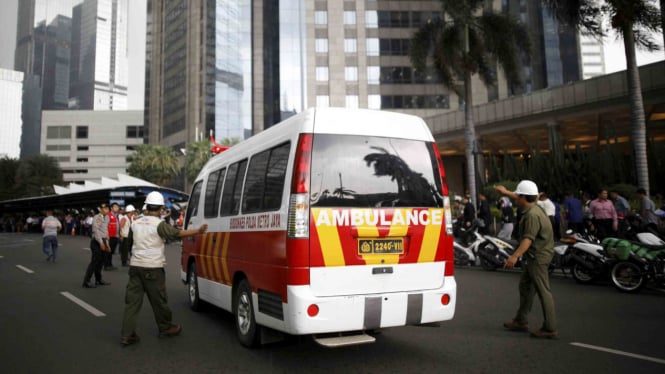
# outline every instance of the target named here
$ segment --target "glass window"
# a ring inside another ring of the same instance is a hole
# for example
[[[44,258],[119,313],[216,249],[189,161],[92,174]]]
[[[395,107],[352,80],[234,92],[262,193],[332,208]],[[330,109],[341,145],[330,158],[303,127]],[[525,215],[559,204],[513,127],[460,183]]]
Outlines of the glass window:
[[[441,186],[437,163],[431,142],[380,137],[349,135],[317,134],[313,138],[311,169],[312,179],[316,178],[316,183],[311,183],[311,207],[360,207],[365,208],[388,207],[442,207]]]
[[[328,81],[328,67],[316,67],[316,80],[319,81]]]
[[[239,212],[240,204],[240,200],[242,188],[241,188],[243,181],[247,164],[247,160],[243,160],[229,166],[223,190],[221,210],[221,216],[235,215]]]
[[[371,109],[381,109],[381,96],[379,95],[368,95],[368,108]]]
[[[316,97],[316,106],[319,107],[329,107],[329,96],[325,95],[319,95],[317,96]]]
[[[318,53],[327,53],[328,51],[328,39],[324,39],[322,38],[320,39],[316,39],[315,42],[315,51]]]
[[[368,66],[367,70],[368,80],[368,84],[373,84],[377,85],[380,84],[380,67],[378,66]]]
[[[87,139],[88,137],[88,126],[77,126],[76,129],[76,138],[79,139]]]
[[[243,195],[243,213],[250,213],[277,210],[281,207],[282,194],[284,189],[286,170],[290,147],[290,143],[285,143],[278,146],[260,153],[252,157],[249,164],[245,184]]]
[[[328,21],[327,20],[327,11],[315,11],[315,24],[318,25],[327,25]]]
[[[89,146],[85,145],[80,145],[78,146],[77,147],[77,151],[87,151],[89,150]]]
[[[345,107],[348,108],[358,108],[358,96],[356,95],[347,95],[345,98]]]
[[[357,81],[358,79],[358,68],[354,66],[350,67],[345,67],[345,80],[348,81]]]
[[[355,25],[356,23],[356,12],[354,11],[344,11],[344,24],[347,25]]]
[[[355,39],[344,39],[344,49],[345,53],[355,53],[357,50],[357,40]]]
[[[187,229],[189,221],[193,216],[197,216],[201,190],[202,186],[202,181],[199,181],[193,186],[186,212],[184,226],[182,228]]]
[[[380,56],[379,39],[377,38],[368,38],[366,41],[367,45],[366,46],[366,52],[367,56]]]
[[[141,138],[143,138],[144,135],[143,130],[143,126],[127,126],[126,131],[126,137],[130,139]]]
[[[372,10],[370,11],[366,11],[365,14],[365,18],[366,28],[378,28],[378,15],[376,10]]]
[[[50,126],[48,127],[47,128],[47,139],[71,139],[71,134],[72,128],[69,126]]]
[[[219,214],[219,205],[221,193],[221,188],[224,177],[225,169],[221,169],[209,174],[208,180],[206,186],[204,205],[204,217],[208,218],[217,217]]]

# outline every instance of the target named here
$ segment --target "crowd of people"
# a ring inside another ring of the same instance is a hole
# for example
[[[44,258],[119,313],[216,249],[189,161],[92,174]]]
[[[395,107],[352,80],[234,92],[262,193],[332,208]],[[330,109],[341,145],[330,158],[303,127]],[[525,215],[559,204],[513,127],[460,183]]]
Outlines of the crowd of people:
[[[665,234],[665,208],[662,197],[657,195],[654,202],[643,188],[638,188],[634,196],[626,197],[614,190],[601,189],[595,194],[566,192],[561,200],[553,198],[543,191],[539,192],[536,204],[544,210],[552,225],[556,241],[568,229],[578,232],[586,231],[601,239],[608,237],[626,237],[637,225],[641,231],[648,230],[661,235]],[[505,239],[516,238],[520,212],[505,195],[496,202],[497,210],[493,216],[486,195],[479,194],[477,205],[472,203],[469,196],[455,196],[453,213],[462,228],[477,227],[480,233],[489,234],[494,223],[494,233],[499,237]],[[633,198],[633,207],[629,201],[628,198]]]

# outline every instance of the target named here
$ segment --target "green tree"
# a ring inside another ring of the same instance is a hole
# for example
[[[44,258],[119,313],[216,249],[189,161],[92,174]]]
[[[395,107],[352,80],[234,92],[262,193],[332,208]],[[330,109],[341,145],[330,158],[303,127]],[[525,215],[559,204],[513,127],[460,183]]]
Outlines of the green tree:
[[[433,61],[433,67],[440,75],[445,86],[464,98],[467,180],[470,194],[476,198],[476,174],[474,158],[478,150],[473,114],[472,76],[477,75],[486,86],[494,85],[496,81],[496,64],[500,65],[509,83],[520,85],[521,58],[528,55],[530,51],[530,43],[526,28],[517,20],[508,15],[492,13],[483,7],[487,2],[483,0],[440,0],[445,19],[436,19],[429,21],[416,32],[411,41],[410,58],[415,70],[424,71],[429,61]],[[463,86],[458,85],[461,79]]]
[[[193,182],[202,168],[211,157],[214,156],[211,152],[211,142],[208,140],[201,140],[201,141],[190,143],[187,147],[185,157],[185,171],[188,182]],[[238,138],[223,138],[218,144],[225,146],[233,146],[242,140]]]
[[[203,140],[191,143],[187,146],[185,158],[185,170],[187,179],[190,183],[194,181],[200,171],[212,155],[210,148],[211,148],[210,141],[208,140]]]
[[[559,20],[590,34],[600,37],[604,35],[600,22],[600,17],[605,16],[610,22],[610,26],[623,39],[627,65],[626,74],[628,91],[633,149],[635,157],[635,167],[638,185],[648,191],[650,187],[647,151],[646,124],[639,72],[636,60],[636,48],[652,51],[660,49],[651,36],[662,31],[662,15],[658,9],[654,0],[544,0],[544,4],[554,13]]]
[[[56,159],[45,154],[38,154],[20,160],[15,179],[16,185],[17,197],[28,197],[49,195],[54,194],[53,184],[63,184],[63,178],[62,171]]]
[[[129,158],[130,165],[127,172],[132,176],[141,178],[161,186],[167,185],[180,171],[180,166],[178,158],[175,152],[169,147],[158,145],[143,144],[136,147],[135,152]]]
[[[6,156],[0,159],[0,201],[12,199],[17,197],[16,178],[17,173],[20,163],[19,159],[13,159]]]

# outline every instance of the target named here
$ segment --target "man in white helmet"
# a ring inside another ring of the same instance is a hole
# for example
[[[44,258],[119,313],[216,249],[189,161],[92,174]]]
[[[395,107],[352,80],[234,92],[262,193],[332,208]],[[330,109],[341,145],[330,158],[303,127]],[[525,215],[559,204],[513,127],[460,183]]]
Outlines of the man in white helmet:
[[[516,314],[512,321],[506,322],[502,325],[507,329],[513,331],[528,331],[527,317],[532,307],[534,295],[537,293],[541,303],[544,316],[544,320],[540,329],[531,331],[531,336],[539,338],[554,338],[558,336],[554,301],[551,293],[548,270],[554,251],[553,229],[550,220],[543,209],[537,205],[538,189],[534,182],[527,180],[522,180],[514,192],[509,191],[503,186],[494,187],[498,192],[515,200],[522,211],[522,215],[519,225],[519,237],[520,245],[516,250],[507,260],[504,267],[510,269],[514,267],[519,258],[523,256],[522,274],[519,282],[520,304]]]
[[[177,336],[181,331],[181,326],[172,322],[172,314],[167,299],[164,268],[166,263],[164,239],[175,240],[180,238],[205,233],[207,225],[203,225],[197,229],[179,230],[161,220],[159,215],[164,204],[164,199],[160,192],[154,191],[147,195],[145,202],[146,210],[145,216],[135,220],[132,224],[127,238],[133,242],[129,273],[129,281],[126,289],[125,306],[121,335],[121,344],[125,346],[135,343],[140,340],[135,331],[138,315],[140,311],[144,294],[148,296],[158,327],[160,337]]]
[[[120,247],[121,263],[123,267],[129,266],[129,255],[131,251],[132,241],[128,238],[130,230],[131,225],[135,219],[136,210],[133,205],[129,204],[125,209],[125,214],[120,220],[120,230],[119,234],[120,242]]]

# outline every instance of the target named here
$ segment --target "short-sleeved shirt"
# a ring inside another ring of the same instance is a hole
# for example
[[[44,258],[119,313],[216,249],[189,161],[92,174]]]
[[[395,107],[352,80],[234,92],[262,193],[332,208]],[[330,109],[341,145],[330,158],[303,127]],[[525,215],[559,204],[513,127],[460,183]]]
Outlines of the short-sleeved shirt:
[[[580,223],[584,217],[582,214],[582,203],[580,200],[573,197],[567,197],[563,202],[563,207],[566,211],[568,222],[573,223]]]
[[[56,218],[52,216],[47,216],[42,222],[42,228],[44,232],[43,237],[49,236],[57,236],[57,232],[62,228],[60,221]]]
[[[524,209],[519,225],[520,235],[520,240],[525,239],[529,239],[533,242],[525,254],[527,260],[534,260],[539,264],[549,264],[554,254],[554,248],[553,231],[551,221],[542,208],[535,204]]]
[[[658,217],[655,213],[656,208],[654,203],[648,196],[644,196],[641,201],[641,211],[644,216],[643,218],[649,223],[658,224]]]

